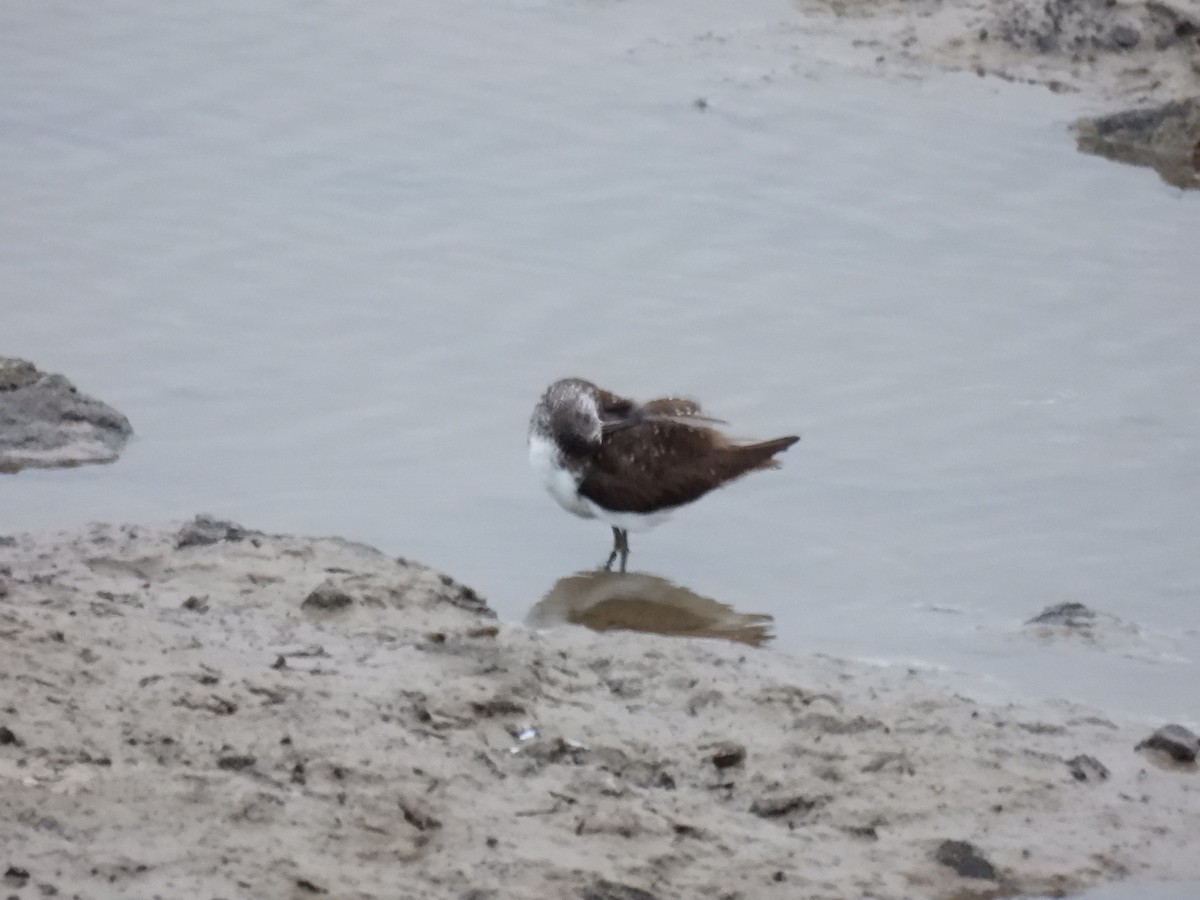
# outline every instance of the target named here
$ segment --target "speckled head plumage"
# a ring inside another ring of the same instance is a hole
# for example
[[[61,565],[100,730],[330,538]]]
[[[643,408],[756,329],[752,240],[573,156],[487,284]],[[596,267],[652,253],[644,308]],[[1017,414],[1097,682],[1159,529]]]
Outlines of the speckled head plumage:
[[[674,510],[755,469],[778,467],[774,456],[800,440],[796,435],[750,444],[734,442],[713,426],[721,423],[702,414],[699,404],[683,398],[666,397],[640,403],[605,390],[584,379],[566,378],[549,385],[534,409],[529,428],[530,459],[552,496],[568,511],[585,518],[600,518],[612,526],[615,541],[606,569],[620,556],[622,572],[628,555],[628,530],[645,531],[667,518]]]

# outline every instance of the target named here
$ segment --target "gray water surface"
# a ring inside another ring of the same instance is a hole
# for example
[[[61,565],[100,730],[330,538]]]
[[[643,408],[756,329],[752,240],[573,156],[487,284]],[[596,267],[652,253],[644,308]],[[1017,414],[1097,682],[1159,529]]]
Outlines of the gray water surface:
[[[22,474],[0,480],[0,531],[68,527],[90,519],[156,521],[207,511],[265,530],[342,535],[439,566],[476,587],[507,620],[519,621],[559,578],[605,558],[608,530],[563,514],[527,471],[524,442],[529,409],[547,382],[571,373],[632,395],[691,394],[747,437],[803,433],[781,471],[753,475],[634,540],[631,564],[744,611],[774,614],[778,646],[948,667],[987,691],[1071,697],[1143,714],[1196,720],[1194,689],[1200,655],[1200,198],[1163,187],[1152,173],[1077,155],[1064,126],[1080,110],[1048,92],[968,77],[897,83],[805,68],[802,52],[702,40],[710,18],[771,19],[767,4],[605,4],[413,0],[399,7],[267,2],[183,7],[128,0],[114,4],[16,2],[0,5],[0,352],[31,358],[127,413],[139,437],[114,467]],[[1104,646],[1032,642],[1017,627],[1046,604],[1078,600],[1131,624]]]

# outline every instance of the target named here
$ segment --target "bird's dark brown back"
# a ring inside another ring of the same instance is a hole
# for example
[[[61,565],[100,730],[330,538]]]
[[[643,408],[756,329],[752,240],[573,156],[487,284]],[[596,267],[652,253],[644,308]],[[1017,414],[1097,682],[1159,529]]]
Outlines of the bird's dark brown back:
[[[715,429],[670,418],[652,418],[646,421],[604,435],[599,451],[593,455],[580,483],[579,491],[585,497],[612,511],[643,513],[690,503],[712,490],[750,471],[778,466],[773,456],[800,440],[794,435],[748,445],[737,445]],[[671,410],[675,414],[696,415],[698,406],[688,412]]]

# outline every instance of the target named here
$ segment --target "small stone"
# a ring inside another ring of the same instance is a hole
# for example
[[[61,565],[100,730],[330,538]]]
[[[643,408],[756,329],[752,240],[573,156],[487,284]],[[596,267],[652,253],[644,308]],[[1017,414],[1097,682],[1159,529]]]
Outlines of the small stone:
[[[1137,45],[1140,41],[1141,35],[1138,29],[1128,24],[1118,24],[1112,28],[1109,34],[1109,38],[1112,44],[1121,49],[1131,49]]]
[[[1200,748],[1200,738],[1188,729],[1178,724],[1169,724],[1160,728],[1136,746],[1136,750],[1149,749],[1163,752],[1176,762],[1189,763],[1195,762]]]
[[[21,746],[22,742],[11,729],[6,726],[0,726],[0,746],[14,745],[15,746]]]
[[[19,888],[24,886],[30,878],[30,874],[28,870],[20,866],[10,865],[4,873],[4,881]]]
[[[1072,776],[1079,781],[1090,782],[1100,782],[1108,779],[1110,772],[1101,762],[1091,755],[1078,755],[1066,761],[1068,768]]]
[[[939,863],[951,869],[961,877],[977,879],[996,880],[996,872],[991,863],[983,857],[975,846],[966,841],[945,840],[938,847],[934,854],[934,859]]]
[[[705,97],[698,97],[692,102],[695,108],[700,111],[707,111],[709,104]]]
[[[713,750],[710,757],[712,763],[719,771],[742,764],[746,757],[746,748],[741,744],[729,741],[718,744]]]
[[[211,516],[200,514],[181,528],[176,537],[176,548],[180,549],[192,546],[204,546],[226,541],[235,542],[243,540],[247,535],[247,530],[231,522],[216,519]]]
[[[326,581],[313,590],[301,604],[301,608],[310,611],[324,612],[328,613],[344,610],[353,605],[353,598],[346,592],[330,581]]]
[[[763,796],[751,803],[750,812],[755,815],[765,818],[779,818],[794,813],[804,814],[824,803],[824,798],[809,798],[801,795],[787,794]]]
[[[413,827],[422,832],[436,830],[442,828],[442,822],[421,805],[412,801],[401,798],[399,804],[402,815],[405,821]]]
[[[1039,614],[1029,620],[1026,624],[1062,625],[1068,627],[1078,627],[1095,619],[1097,614],[1084,604],[1077,602],[1066,602],[1047,607]]]
[[[585,889],[580,895],[580,900],[658,900],[657,894],[635,887],[602,879]]]
[[[209,608],[207,597],[190,596],[182,604],[183,609],[201,614],[207,612]]]
[[[217,761],[218,768],[229,771],[240,771],[252,767],[256,762],[256,757],[249,754],[233,754],[220,757]]]

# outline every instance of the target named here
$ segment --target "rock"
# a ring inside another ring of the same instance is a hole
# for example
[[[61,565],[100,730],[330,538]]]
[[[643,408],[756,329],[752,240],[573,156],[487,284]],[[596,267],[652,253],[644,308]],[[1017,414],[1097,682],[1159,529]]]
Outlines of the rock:
[[[1124,49],[1131,49],[1137,45],[1141,38],[1140,30],[1128,24],[1118,24],[1109,31],[1108,38],[1111,43],[1117,47]]]
[[[1110,771],[1098,760],[1094,757],[1089,755],[1078,755],[1066,761],[1068,768],[1072,776],[1079,781],[1099,782],[1109,779]]]
[[[645,890],[631,886],[602,879],[585,889],[580,895],[580,900],[658,900],[658,896]]]
[[[30,872],[21,866],[9,865],[3,876],[5,881],[14,884],[18,887],[22,887],[30,878]]]
[[[1194,763],[1200,750],[1200,738],[1186,727],[1176,724],[1169,724],[1160,728],[1136,746],[1135,750],[1150,749],[1165,753],[1176,762]]]
[[[14,745],[15,746],[21,746],[22,742],[11,729],[6,726],[0,726],[0,746]]]
[[[1097,614],[1084,604],[1077,602],[1064,602],[1046,608],[1036,616],[1028,620],[1026,624],[1060,625],[1067,627],[1079,627],[1090,623],[1096,619]]]
[[[25,360],[0,356],[0,472],[15,472],[28,467],[52,468],[114,462],[132,434],[132,428],[125,416],[103,402],[81,393],[62,375],[44,373]]]
[[[399,801],[399,806],[403,817],[406,822],[418,831],[430,831],[442,828],[442,822],[428,811],[421,803],[401,797]]]
[[[235,542],[243,540],[248,534],[247,530],[231,522],[216,519],[208,515],[200,514],[182,527],[176,537],[176,548],[181,549],[192,546],[204,546],[226,541]]]
[[[765,818],[779,818],[794,813],[806,814],[826,802],[824,797],[810,798],[795,794],[777,794],[763,796],[751,803],[750,812],[755,815]]]
[[[1153,168],[1164,181],[1176,187],[1195,189],[1200,188],[1200,96],[1143,109],[1133,109],[1101,117],[1079,119],[1072,125],[1080,151],[1124,163]]]
[[[934,858],[937,862],[951,869],[961,877],[977,879],[996,880],[996,873],[992,864],[982,856],[977,848],[968,842],[953,840],[944,840],[935,851]]]
[[[746,759],[746,748],[741,744],[730,741],[720,743],[713,748],[710,757],[711,762],[719,771],[739,765]]]
[[[327,580],[312,591],[301,604],[301,609],[312,612],[331,613],[347,609],[353,605],[354,601],[351,595],[331,580]]]
[[[238,771],[253,767],[256,762],[256,757],[249,754],[230,754],[218,758],[217,763],[218,768],[229,771]]]

